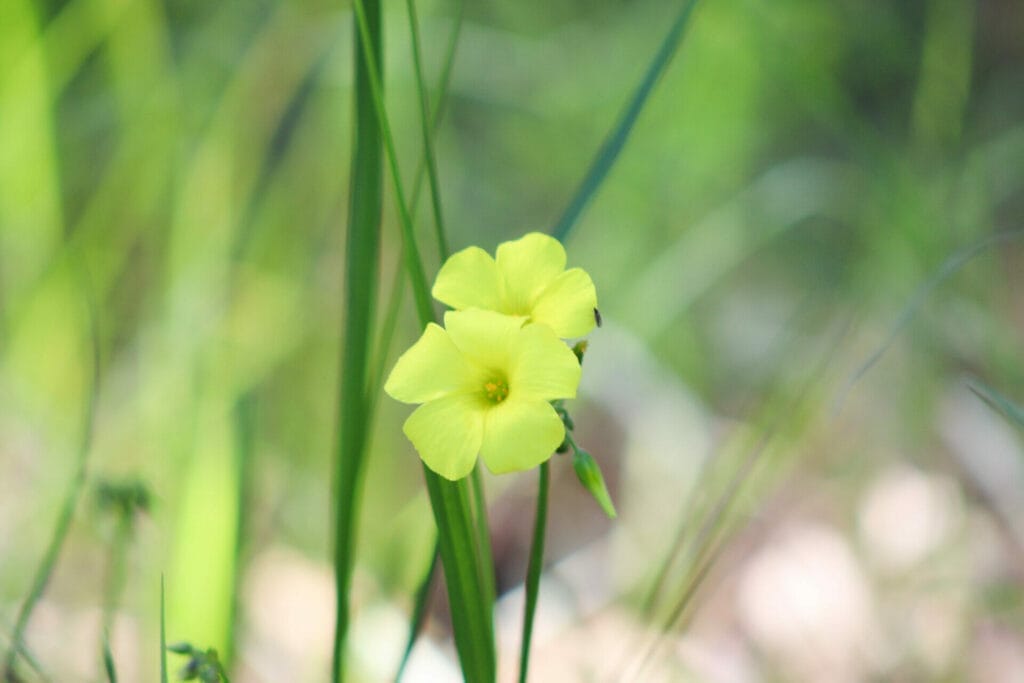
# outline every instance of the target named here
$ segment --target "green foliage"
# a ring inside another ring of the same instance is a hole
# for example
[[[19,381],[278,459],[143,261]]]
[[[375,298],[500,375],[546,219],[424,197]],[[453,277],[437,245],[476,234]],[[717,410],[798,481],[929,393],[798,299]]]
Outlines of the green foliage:
[[[380,382],[396,359],[393,340],[410,340],[435,316],[428,288],[438,260],[462,245],[485,248],[556,222],[574,262],[586,267],[596,283],[605,326],[592,334],[582,401],[561,406],[568,455],[588,497],[571,515],[558,514],[569,458],[554,458],[551,473],[549,533],[532,544],[559,558],[577,551],[574,523],[590,525],[604,547],[606,517],[617,513],[615,540],[637,538],[643,553],[614,553],[606,566],[610,593],[590,597],[637,635],[623,637],[621,657],[600,675],[643,679],[720,584],[716,570],[740,578],[777,527],[799,515],[827,525],[856,552],[880,632],[905,634],[867,677],[965,678],[988,642],[989,627],[1017,621],[1017,566],[1000,566],[998,590],[982,575],[930,594],[924,607],[957,596],[946,651],[952,663],[923,662],[904,623],[914,586],[935,584],[974,557],[981,533],[956,536],[899,579],[881,573],[853,520],[890,464],[949,478],[954,529],[959,518],[1007,527],[985,555],[1016,557],[1013,515],[995,516],[943,458],[954,436],[974,433],[959,412],[963,373],[984,378],[970,388],[1013,426],[1021,426],[1021,194],[1024,150],[1018,8],[927,0],[924,3],[716,2],[294,3],[218,2],[0,1],[0,479],[6,486],[1,520],[4,675],[24,680],[64,680],[72,659],[57,657],[40,627],[76,623],[79,606],[103,603],[103,623],[129,613],[142,643],[155,641],[159,622],[160,655],[149,648],[134,673],[107,640],[89,644],[93,677],[167,679],[165,637],[186,637],[216,649],[220,669],[245,652],[232,648],[246,601],[270,600],[244,591],[283,547],[316,569],[334,565],[339,591],[338,669],[345,654],[350,679],[370,678],[399,664],[368,662],[350,621],[412,606],[407,658],[415,632],[445,640],[445,618],[432,620],[430,578],[439,561],[449,587],[457,654],[469,680],[492,680],[497,664],[492,609],[496,587],[488,508],[495,522],[500,577],[518,576],[508,539],[523,525],[521,480],[488,481],[485,471],[455,486],[425,474],[399,432],[404,414],[379,396]],[[758,666],[786,677],[771,647],[747,646],[751,633],[729,633]],[[86,490],[110,514],[101,535],[80,500]],[[529,670],[541,677],[545,648],[534,636]],[[157,613],[155,580],[166,571],[171,588]],[[1000,510],[1019,510],[1019,491],[1000,491]],[[322,679],[329,653],[303,653]],[[429,525],[443,529],[428,572]],[[546,580],[532,551],[527,585]],[[204,648],[182,654],[212,667],[213,655]],[[104,563],[109,580],[76,569]]]

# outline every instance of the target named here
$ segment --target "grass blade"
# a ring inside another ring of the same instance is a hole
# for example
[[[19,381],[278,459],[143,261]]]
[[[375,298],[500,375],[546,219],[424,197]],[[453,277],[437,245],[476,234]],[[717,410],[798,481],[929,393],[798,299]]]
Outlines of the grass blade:
[[[396,208],[399,214],[403,240],[403,253],[406,267],[412,282],[414,299],[418,316],[423,326],[435,318],[428,285],[417,244],[411,216],[400,175],[394,141],[385,108],[379,66],[380,27],[379,22],[379,6],[377,7],[378,21],[377,26],[371,26],[364,4],[364,0],[357,0],[354,4],[362,55],[365,60],[369,93],[385,151],[394,188]],[[373,44],[377,46],[376,54],[371,48]]]
[[[423,466],[427,487],[439,533],[439,549],[447,585],[456,647],[465,680],[470,683],[485,683],[495,680],[496,666],[491,605],[486,602],[477,563],[473,524],[466,480],[451,483]]]
[[[878,362],[916,315],[932,292],[964,267],[976,257],[994,247],[1024,236],[1024,227],[1013,230],[997,233],[975,243],[948,258],[933,275],[918,288],[909,302],[904,306],[895,322],[891,327],[885,339],[877,348],[850,376],[836,400],[834,412],[837,416],[841,411],[849,394],[855,386]]]
[[[495,574],[488,522],[486,499],[484,491],[482,473],[482,465],[478,462],[475,466],[469,478],[469,485],[472,498],[472,510],[477,538],[478,566],[481,576],[481,582],[487,604],[493,604],[496,598]]]
[[[418,587],[414,600],[414,608],[410,624],[409,633],[404,651],[395,676],[396,683],[401,680],[419,634],[425,621],[429,599],[439,557],[438,543],[436,541],[431,556],[431,561],[426,575]]]
[[[540,465],[540,475],[537,500],[535,523],[525,586],[525,605],[520,657],[519,683],[525,683],[527,679],[533,623],[539,590],[540,577],[543,569],[543,559],[546,529],[547,507],[550,484],[549,460]]]
[[[350,619],[349,597],[355,550],[360,486],[364,466],[370,408],[367,394],[371,321],[376,296],[382,196],[382,135],[370,84],[369,61],[381,62],[381,13],[379,0],[366,0],[367,11],[361,22],[367,25],[367,32],[357,31],[355,43],[355,136],[352,162],[346,256],[346,313],[340,383],[339,426],[334,500],[335,512],[334,562],[336,593],[336,623],[333,645],[331,681],[343,681],[346,642]]]
[[[107,677],[108,683],[117,683],[118,680],[111,650],[108,636],[104,634],[103,641],[103,660],[105,672]]]
[[[160,662],[160,679],[161,683],[168,683],[167,664],[167,660],[166,655],[167,651],[165,621],[165,598],[164,577],[161,573],[160,590],[160,654],[159,658]]]
[[[493,681],[496,673],[492,612],[483,583],[471,504],[466,481],[450,482],[432,472],[424,465],[427,488],[438,529],[440,554],[448,588],[456,646],[465,679],[471,683]],[[378,66],[379,58],[370,47],[380,42],[380,26],[371,26],[362,0],[356,0],[354,7],[367,67],[367,74],[394,188],[395,200],[401,223],[405,264],[410,277],[418,318],[422,327],[435,320],[434,310],[398,168],[397,156],[384,104]]]
[[[87,274],[81,269],[80,278],[88,313],[92,359],[92,381],[86,400],[83,419],[83,431],[78,450],[77,468],[70,484],[49,543],[37,569],[29,592],[19,610],[11,636],[11,645],[4,661],[3,680],[17,680],[15,665],[17,657],[25,649],[24,634],[31,616],[49,581],[66,538],[80,497],[87,478],[89,456],[92,446],[96,407],[98,399],[100,368],[100,342],[96,308],[91,296],[91,288]]]
[[[972,380],[968,382],[968,387],[971,391],[992,408],[1006,417],[1017,426],[1024,429],[1024,409],[995,390],[978,380]]]
[[[450,35],[443,67],[437,88],[437,98],[432,108],[428,108],[419,47],[418,25],[413,0],[408,0],[407,6],[413,43],[416,77],[421,106],[421,117],[424,152],[416,172],[411,198],[411,211],[416,211],[425,172],[429,174],[434,216],[435,232],[440,260],[447,258],[449,252],[440,204],[435,158],[433,153],[432,142],[448,91],[453,64],[464,17],[464,2],[458,2],[455,23]],[[428,567],[416,590],[406,645],[396,673],[396,682],[402,678],[425,620],[440,553],[439,538],[435,544]],[[397,270],[378,349],[379,356],[374,393],[378,392],[383,379],[384,365],[392,342],[398,310],[400,306],[405,272],[402,268]],[[477,512],[476,524],[484,581],[488,591],[488,605],[494,600],[494,574],[486,518]],[[484,509],[482,483],[479,479],[479,471],[474,469],[473,490],[476,510]]]
[[[421,129],[424,151],[424,161],[428,176],[437,242],[442,260],[448,256],[449,251],[446,238],[439,191],[435,156],[433,150],[431,117],[427,94],[424,83],[421,55],[418,22],[415,7],[415,0],[406,0],[406,4],[409,21],[414,70],[420,108]]]
[[[686,0],[670,28],[621,117],[602,145],[568,206],[552,231],[553,236],[564,242],[588,203],[598,190],[623,149],[652,91],[673,57],[688,24],[697,0]]]

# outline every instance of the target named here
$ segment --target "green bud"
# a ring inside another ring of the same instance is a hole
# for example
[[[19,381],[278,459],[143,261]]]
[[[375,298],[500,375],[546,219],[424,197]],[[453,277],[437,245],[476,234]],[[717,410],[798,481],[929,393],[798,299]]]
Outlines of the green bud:
[[[573,457],[573,467],[580,481],[584,487],[592,496],[609,518],[613,519],[618,516],[610,496],[599,466],[590,454],[584,451],[577,450]]]
[[[576,343],[572,348],[573,353],[575,354],[580,364],[582,365],[584,355],[587,349],[588,345],[587,340],[583,340]]]

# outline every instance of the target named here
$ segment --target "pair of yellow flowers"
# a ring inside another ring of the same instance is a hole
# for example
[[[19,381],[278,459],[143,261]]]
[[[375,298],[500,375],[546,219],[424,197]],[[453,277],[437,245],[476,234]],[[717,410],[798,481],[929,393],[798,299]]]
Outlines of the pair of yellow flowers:
[[[492,473],[503,473],[531,469],[548,459],[565,438],[564,424],[550,402],[575,397],[581,375],[580,363],[563,339],[585,336],[595,325],[596,293],[591,277],[580,268],[565,269],[567,255],[562,245],[551,236],[531,232],[520,239],[498,245],[495,258],[476,246],[451,255],[439,272],[431,294],[455,310],[445,313],[443,328],[431,322],[418,341],[399,358],[385,385],[386,394],[403,403],[421,404],[404,423],[404,431],[429,469],[448,479],[457,480],[471,473],[479,453]]]

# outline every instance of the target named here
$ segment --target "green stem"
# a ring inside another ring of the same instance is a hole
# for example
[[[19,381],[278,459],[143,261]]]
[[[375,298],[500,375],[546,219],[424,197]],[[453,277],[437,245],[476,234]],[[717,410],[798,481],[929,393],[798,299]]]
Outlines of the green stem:
[[[540,465],[538,494],[534,529],[525,587],[525,605],[520,657],[519,683],[525,683],[527,679],[533,624],[539,590],[540,579],[543,568],[543,561],[548,501],[550,484],[549,460]]]
[[[475,465],[471,475],[470,484],[473,501],[473,512],[477,537],[477,545],[479,557],[479,566],[481,574],[481,582],[486,592],[486,597],[488,604],[493,604],[496,598],[495,574],[490,536],[485,493],[482,475],[482,468],[479,462]]]

